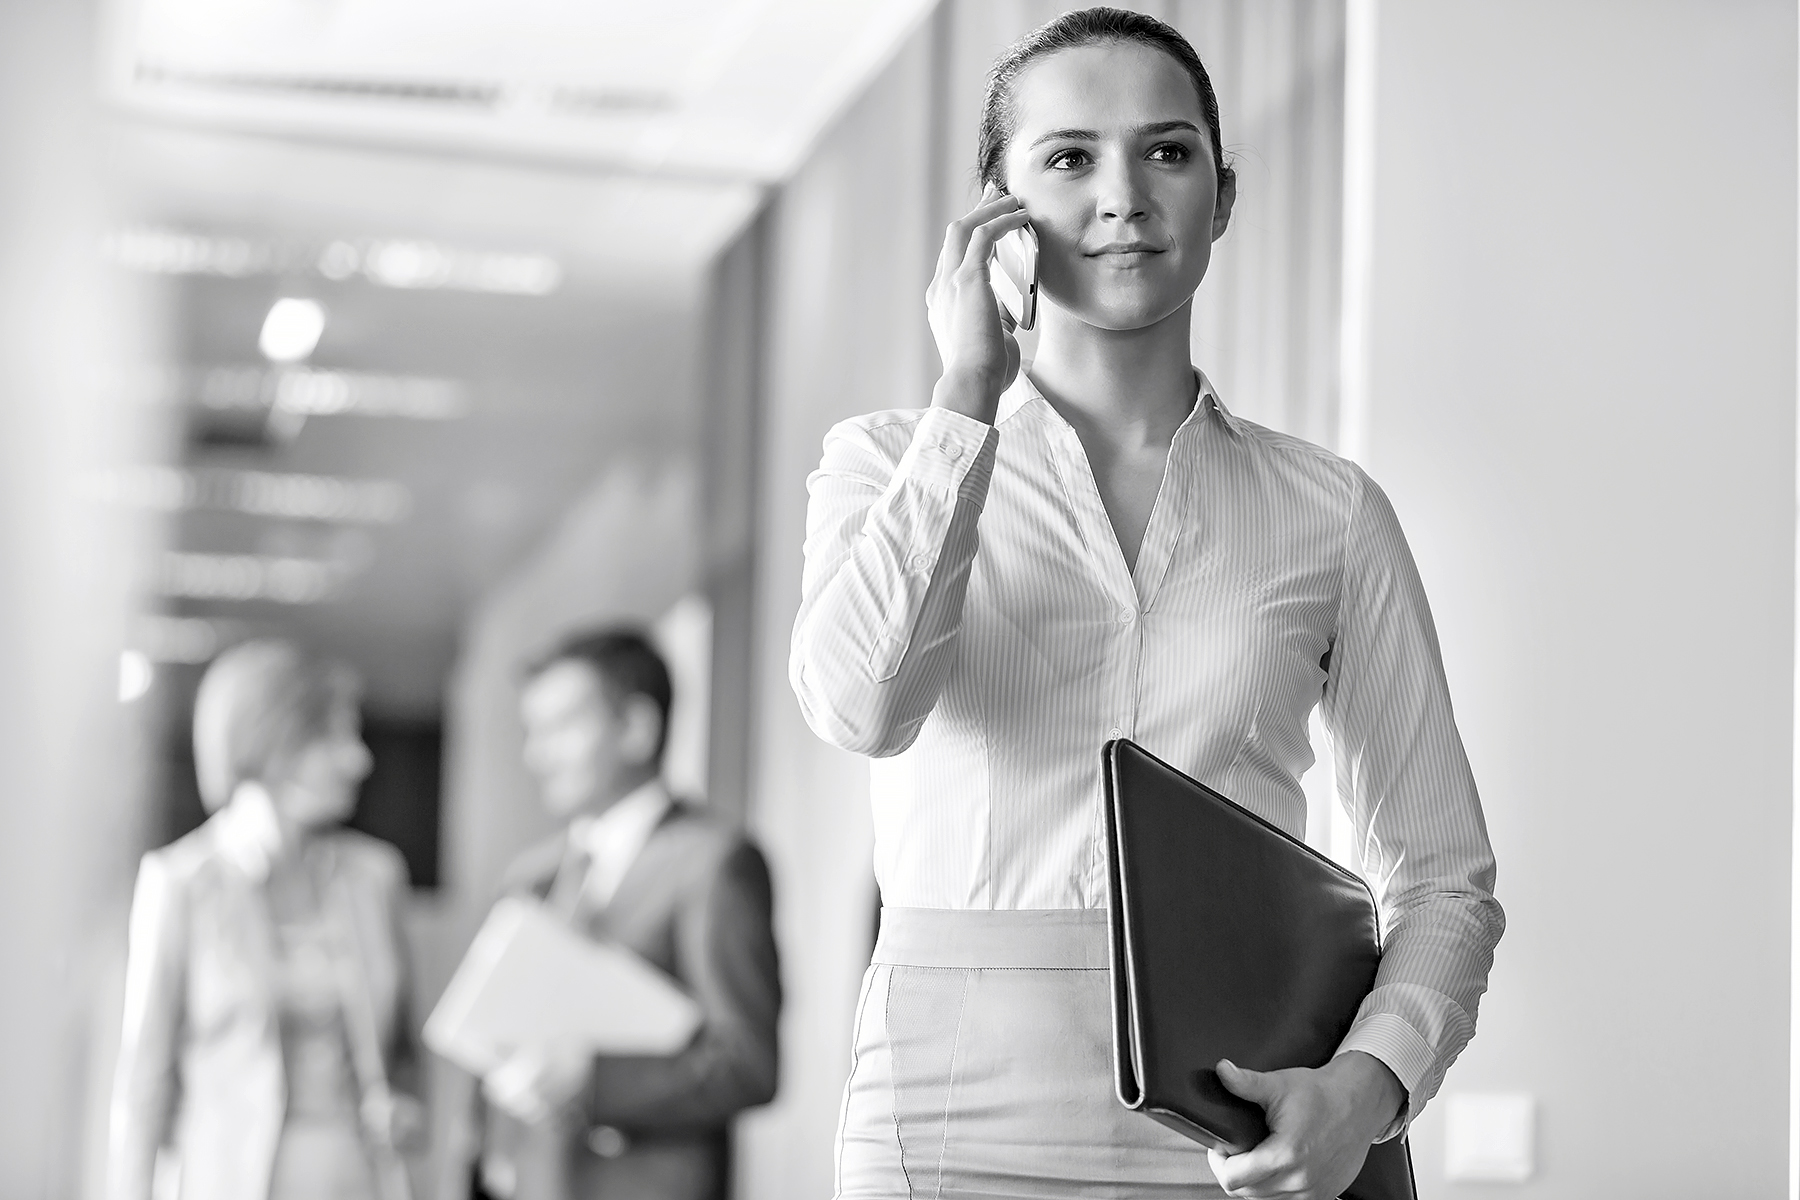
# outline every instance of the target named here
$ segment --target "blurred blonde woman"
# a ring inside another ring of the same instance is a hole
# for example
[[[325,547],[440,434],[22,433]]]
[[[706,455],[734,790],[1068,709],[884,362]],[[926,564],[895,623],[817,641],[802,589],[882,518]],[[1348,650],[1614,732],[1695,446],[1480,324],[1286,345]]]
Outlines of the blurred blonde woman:
[[[392,1146],[417,1122],[417,1106],[390,1089],[390,1080],[412,1068],[400,919],[409,881],[402,858],[390,845],[343,828],[372,760],[360,736],[357,680],[347,668],[312,657],[285,640],[258,640],[234,646],[211,665],[198,690],[193,743],[202,798],[211,815],[198,830],[142,858],[131,917],[123,1033],[112,1107],[109,1180],[112,1200],[173,1194],[189,1200],[403,1200],[404,1178]]]

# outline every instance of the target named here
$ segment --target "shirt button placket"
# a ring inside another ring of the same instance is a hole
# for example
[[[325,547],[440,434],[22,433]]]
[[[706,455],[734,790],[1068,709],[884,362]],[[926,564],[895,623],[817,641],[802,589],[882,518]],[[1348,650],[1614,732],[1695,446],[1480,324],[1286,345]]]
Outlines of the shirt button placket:
[[[1124,677],[1116,710],[1118,726],[1135,736],[1131,718],[1135,709],[1135,698],[1140,684],[1143,650],[1143,641],[1136,608],[1130,604],[1120,607],[1117,617],[1126,646]]]

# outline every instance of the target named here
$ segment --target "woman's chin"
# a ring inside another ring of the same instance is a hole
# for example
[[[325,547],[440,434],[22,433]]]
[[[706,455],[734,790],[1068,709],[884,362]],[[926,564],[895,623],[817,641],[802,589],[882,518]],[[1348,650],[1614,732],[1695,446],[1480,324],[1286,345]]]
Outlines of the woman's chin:
[[[1170,281],[1145,278],[1140,280],[1111,280],[1103,286],[1091,286],[1064,302],[1062,297],[1045,292],[1046,304],[1063,310],[1084,325],[1111,332],[1131,332],[1146,329],[1161,323],[1179,311],[1192,299],[1194,289],[1171,285]]]
[[[330,829],[345,822],[354,814],[356,797],[352,794],[340,799],[312,801],[302,806],[298,805],[290,807],[285,815],[292,825],[308,832],[317,832]]]
[[[1126,295],[1097,299],[1076,310],[1075,314],[1083,323],[1098,329],[1114,332],[1132,332],[1147,329],[1162,323],[1184,306],[1189,297],[1183,296],[1177,299],[1162,295]]]

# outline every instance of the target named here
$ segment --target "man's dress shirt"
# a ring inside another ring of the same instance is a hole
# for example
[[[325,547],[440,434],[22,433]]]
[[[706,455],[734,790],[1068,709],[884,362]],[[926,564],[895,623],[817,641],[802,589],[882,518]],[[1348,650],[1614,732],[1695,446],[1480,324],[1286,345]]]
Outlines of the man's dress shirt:
[[[1307,719],[1316,704],[1334,743],[1339,794],[1354,824],[1361,864],[1379,900],[1386,939],[1377,981],[1339,1051],[1364,1050],[1390,1066],[1409,1093],[1403,1119],[1417,1115],[1470,1035],[1505,918],[1492,893],[1495,867],[1475,786],[1456,730],[1433,623],[1413,561],[1386,495],[1355,465],[1320,448],[1229,415],[1203,376],[1196,406],[1177,432],[1134,570],[1128,569],[1077,433],[1022,374],[1002,398],[995,426],[942,409],[882,411],[838,424],[828,435],[810,490],[802,601],[791,648],[790,677],[811,728],[830,743],[871,757],[876,872],[885,905],[958,909],[1091,909],[1106,905],[1100,746],[1124,735],[1295,836],[1305,829],[1306,803],[1299,779],[1314,760]]]
[[[569,822],[569,840],[577,852],[585,856],[587,868],[580,886],[583,902],[598,910],[608,904],[673,802],[661,778],[653,778],[623,797],[597,816],[578,816]]]

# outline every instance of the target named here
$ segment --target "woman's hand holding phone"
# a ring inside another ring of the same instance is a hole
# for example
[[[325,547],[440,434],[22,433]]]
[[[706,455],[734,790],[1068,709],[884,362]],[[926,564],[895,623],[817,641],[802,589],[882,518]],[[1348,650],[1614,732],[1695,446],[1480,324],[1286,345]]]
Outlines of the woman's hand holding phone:
[[[1029,223],[1021,202],[990,184],[976,208],[949,225],[935,274],[927,293],[929,321],[945,371],[934,390],[933,406],[947,408],[991,424],[996,418],[999,397],[1012,382],[1020,366],[1020,352],[1012,332],[1013,324],[997,300],[989,282],[989,264],[996,242],[1004,235]]]

